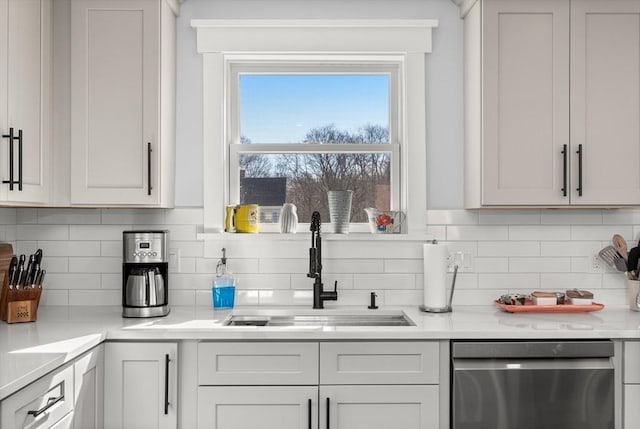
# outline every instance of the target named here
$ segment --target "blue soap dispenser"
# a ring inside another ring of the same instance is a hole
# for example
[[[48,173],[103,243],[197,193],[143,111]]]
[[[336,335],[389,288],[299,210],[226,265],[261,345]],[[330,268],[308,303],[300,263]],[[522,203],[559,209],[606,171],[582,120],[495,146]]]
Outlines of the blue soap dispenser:
[[[226,249],[222,248],[222,259],[217,263],[216,270],[216,276],[212,290],[213,298],[213,305],[214,309],[230,309],[234,307],[236,280],[228,269],[227,266]]]

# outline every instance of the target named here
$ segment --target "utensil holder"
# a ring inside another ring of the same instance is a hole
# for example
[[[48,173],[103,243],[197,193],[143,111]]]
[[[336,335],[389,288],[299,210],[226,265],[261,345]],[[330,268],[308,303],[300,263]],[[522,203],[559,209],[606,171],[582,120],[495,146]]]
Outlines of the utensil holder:
[[[639,296],[640,292],[640,280],[633,280],[627,279],[627,287],[629,306],[630,310],[635,311],[640,311],[640,307],[638,301]]]

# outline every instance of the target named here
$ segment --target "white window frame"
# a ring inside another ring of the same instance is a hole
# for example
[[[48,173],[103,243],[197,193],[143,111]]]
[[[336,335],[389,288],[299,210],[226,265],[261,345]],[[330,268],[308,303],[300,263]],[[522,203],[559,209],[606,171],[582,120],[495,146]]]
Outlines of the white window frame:
[[[402,85],[399,89],[404,114],[399,125],[403,139],[400,143],[400,207],[407,215],[407,229],[410,234],[424,234],[426,230],[426,111],[425,70],[426,54],[432,49],[432,29],[438,25],[437,20],[191,20],[192,27],[197,28],[197,51],[203,55],[203,109],[204,211],[204,232],[222,232],[225,201],[229,201],[228,165],[230,153],[228,149],[230,132],[227,120],[229,116],[227,71],[225,58],[235,55],[274,54],[296,54],[312,56],[322,54],[351,56],[362,55],[394,55],[403,58]]]
[[[240,166],[239,157],[243,154],[255,153],[272,154],[295,153],[388,153],[390,160],[390,169],[391,209],[401,210],[400,144],[403,140],[401,89],[404,63],[402,55],[372,55],[352,54],[348,55],[316,54],[295,54],[229,54],[224,56],[227,88],[226,124],[229,131],[226,139],[228,148],[228,203],[238,202],[240,197]],[[389,142],[382,144],[343,144],[267,143],[241,144],[239,89],[239,77],[243,74],[386,74],[389,79],[389,116],[388,120],[389,132]],[[369,232],[369,226],[365,223],[351,223],[350,232]],[[278,232],[278,224],[260,224],[260,232]],[[307,230],[309,219],[300,219],[299,230]],[[329,219],[324,219],[324,224],[329,224]]]

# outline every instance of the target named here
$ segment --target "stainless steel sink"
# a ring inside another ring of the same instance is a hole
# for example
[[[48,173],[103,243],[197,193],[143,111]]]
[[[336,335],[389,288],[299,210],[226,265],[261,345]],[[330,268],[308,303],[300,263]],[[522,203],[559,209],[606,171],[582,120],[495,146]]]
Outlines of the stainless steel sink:
[[[339,314],[317,315],[231,315],[224,323],[225,326],[265,326],[272,327],[295,326],[340,326],[347,327],[351,326],[355,327],[370,326],[415,326],[413,322],[402,313],[395,313],[393,314]]]

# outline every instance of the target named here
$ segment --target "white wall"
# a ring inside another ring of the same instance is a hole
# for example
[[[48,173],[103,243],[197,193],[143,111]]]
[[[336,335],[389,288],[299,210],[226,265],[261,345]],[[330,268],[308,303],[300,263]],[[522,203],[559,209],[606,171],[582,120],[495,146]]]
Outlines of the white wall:
[[[178,50],[177,55],[177,150],[176,205],[201,207],[203,203],[202,126],[204,120],[202,110],[202,58],[196,51],[195,30],[190,27],[190,19],[277,19],[298,18],[367,19],[384,18],[437,19],[440,26],[433,32],[433,52],[427,56],[427,115],[425,122],[427,133],[427,159],[425,165],[428,171],[427,193],[428,207],[434,209],[463,207],[463,112],[462,71],[463,28],[457,7],[449,0],[210,0],[188,0],[183,5],[177,23]]]

